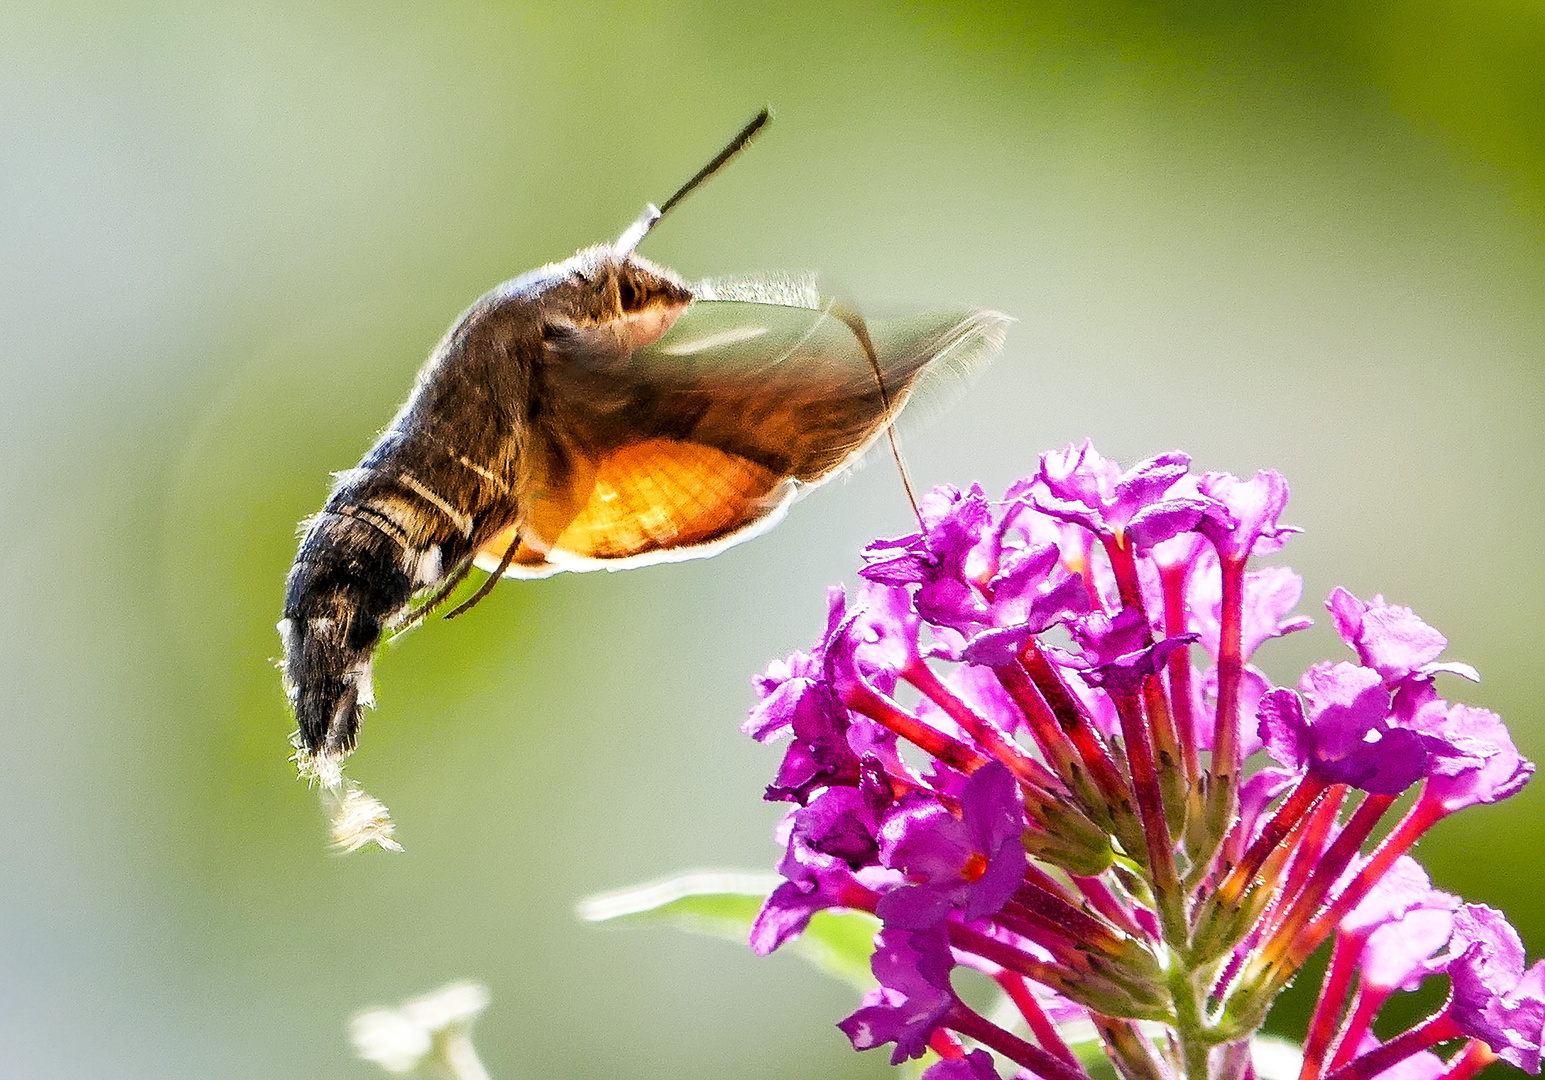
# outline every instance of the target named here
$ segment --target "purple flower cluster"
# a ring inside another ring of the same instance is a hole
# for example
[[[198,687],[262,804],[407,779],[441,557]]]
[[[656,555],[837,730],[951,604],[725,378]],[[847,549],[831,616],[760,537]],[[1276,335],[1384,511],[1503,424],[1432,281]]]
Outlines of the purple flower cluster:
[[[1058,1026],[1087,1020],[1124,1077],[1238,1080],[1249,1071],[1249,1042],[1275,998],[1322,943],[1333,938],[1333,954],[1305,1046],[1302,1080],[1367,1080],[1389,1069],[1463,1079],[1497,1057],[1537,1073],[1545,1024],[1545,964],[1526,969],[1520,939],[1499,913],[1435,891],[1406,852],[1433,823],[1460,808],[1513,794],[1532,774],[1497,715],[1440,698],[1436,676],[1476,677],[1468,666],[1439,661],[1447,640],[1408,609],[1335,590],[1326,605],[1354,660],[1314,664],[1294,688],[1274,687],[1250,661],[1263,642],[1309,625],[1294,614],[1302,582],[1286,567],[1250,567],[1297,531],[1279,524],[1288,489],[1280,475],[1192,474],[1185,454],[1160,455],[1125,471],[1086,445],[1042,456],[1039,471],[993,501],[979,488],[939,487],[921,503],[919,532],[868,546],[856,597],[831,589],[826,630],[813,649],[769,666],[744,730],[759,741],[789,740],[768,799],[794,804],[780,827],[782,884],[764,902],[751,942],[764,955],[799,933],[821,908],[866,910],[881,920],[871,964],[878,985],[840,1026],[858,1050],[893,1043],[892,1063],[936,1052],[927,1080],[994,1077],[994,1053],[1047,1080],[1088,1080]],[[1437,974],[1450,980],[1450,998],[1434,1017],[1381,1044],[1371,1029],[1386,998]],[[951,985],[960,964],[997,982],[1024,1022],[996,1023],[964,1003]],[[1375,840],[1397,797],[1418,789],[1403,816]],[[1432,1048],[1456,1038],[1467,1042],[1445,1062]]]

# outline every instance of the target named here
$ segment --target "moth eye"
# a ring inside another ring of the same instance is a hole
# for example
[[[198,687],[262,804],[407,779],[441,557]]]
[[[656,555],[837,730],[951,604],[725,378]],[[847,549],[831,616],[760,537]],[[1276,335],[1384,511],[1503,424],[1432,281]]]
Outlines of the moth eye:
[[[647,293],[628,277],[621,277],[618,283],[620,306],[625,311],[637,311],[643,307],[647,298]]]

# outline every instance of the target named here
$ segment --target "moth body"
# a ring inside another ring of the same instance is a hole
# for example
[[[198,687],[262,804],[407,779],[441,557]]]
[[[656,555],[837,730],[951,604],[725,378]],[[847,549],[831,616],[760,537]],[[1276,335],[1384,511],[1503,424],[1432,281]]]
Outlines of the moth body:
[[[621,245],[598,245],[493,289],[460,318],[427,360],[405,405],[357,467],[341,474],[325,506],[307,525],[288,582],[282,622],[286,688],[298,720],[300,761],[341,759],[354,745],[363,707],[371,703],[371,659],[383,633],[407,619],[415,595],[441,596],[473,565],[503,576],[541,577],[563,570],[609,569],[711,555],[776,523],[799,492],[836,474],[890,425],[922,371],[946,356],[964,363],[997,349],[1006,319],[992,312],[942,312],[869,325],[803,289],[781,281],[705,284],[699,291]]]
[[[691,300],[691,292],[671,273],[603,244],[503,284],[484,296],[456,322],[421,370],[410,398],[357,467],[340,474],[325,507],[307,523],[288,581],[280,633],[285,648],[285,686],[297,718],[303,753],[342,755],[352,749],[363,707],[371,704],[371,658],[382,634],[402,619],[414,594],[441,585],[450,572],[503,530],[518,530],[538,471],[546,483],[566,483],[573,466],[568,441],[533,387],[543,380],[550,342],[591,340],[598,347],[629,351],[659,337]],[[535,432],[541,438],[540,462],[523,451]]]

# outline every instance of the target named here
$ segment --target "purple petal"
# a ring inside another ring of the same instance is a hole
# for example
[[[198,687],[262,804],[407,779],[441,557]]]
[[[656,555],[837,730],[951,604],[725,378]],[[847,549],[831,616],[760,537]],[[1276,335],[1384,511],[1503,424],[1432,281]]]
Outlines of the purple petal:
[[[1337,586],[1328,597],[1325,605],[1331,614],[1333,623],[1339,635],[1348,646],[1356,650],[1358,641],[1361,635],[1362,617],[1367,606],[1343,587]]]
[[[1131,608],[1123,608],[1113,617],[1098,609],[1070,624],[1069,629],[1074,639],[1083,651],[1083,658],[1087,667],[1096,667],[1139,652],[1152,644],[1152,630],[1139,613]]]
[[[883,553],[866,548],[864,555],[866,562],[858,571],[861,577],[884,585],[901,586],[919,583],[926,580],[934,565],[930,557],[925,552],[912,552],[890,549]]]
[[[758,955],[767,956],[785,942],[803,932],[815,912],[838,905],[832,896],[809,885],[785,881],[768,896],[753,923],[749,938],[750,947]]]
[[[994,1066],[992,1056],[985,1050],[977,1049],[959,1059],[943,1059],[928,1068],[918,1080],[998,1080],[998,1074]]]
[[[914,601],[918,614],[929,623],[952,628],[968,633],[989,621],[990,615],[988,607],[973,584],[957,578],[941,577],[926,582],[918,588]]]
[[[753,924],[750,935],[751,948],[759,955],[767,955],[786,941],[802,932],[815,912],[829,908],[848,906],[866,892],[845,862],[809,849],[791,835],[788,849],[778,868],[787,880],[768,896]]]
[[[1156,674],[1163,669],[1172,653],[1196,640],[1196,634],[1184,634],[1168,638],[1082,673],[1082,677],[1089,685],[1102,688],[1112,693],[1134,693],[1140,690],[1144,678]]]
[[[1369,732],[1383,727],[1390,714],[1390,695],[1377,673],[1344,662],[1333,665],[1325,663],[1314,664],[1300,681],[1300,687],[1309,703],[1309,722],[1313,730],[1316,752],[1337,755],[1350,752],[1365,741]]]
[[[1027,548],[1012,548],[1003,558],[999,572],[990,583],[993,598],[991,609],[995,624],[1004,625],[1022,621],[1029,608],[1060,563],[1060,552],[1054,544],[1040,544]]]
[[[946,573],[959,574],[963,572],[973,549],[983,540],[984,532],[991,523],[991,510],[984,491],[978,484],[974,484],[963,493],[949,486],[940,487],[922,502],[920,509],[928,526],[926,533],[928,549]]]
[[[923,621],[913,609],[912,598],[907,590],[866,581],[859,589],[854,605],[860,614],[853,632],[863,643],[858,649],[865,666],[887,667],[899,670],[920,659],[917,639]]]
[[[1136,464],[1115,482],[1112,502],[1137,509],[1160,500],[1189,470],[1191,458],[1179,450],[1152,457]]]
[[[890,1042],[896,1043],[891,1059],[892,1066],[925,1053],[928,1041],[956,1001],[949,982],[949,973],[953,963],[943,928],[927,931],[907,931],[883,929],[877,934],[871,967],[881,986],[866,996],[864,1006],[837,1025],[850,1039],[855,1049],[862,1051]]]
[[[1362,664],[1376,670],[1392,685],[1404,679],[1436,660],[1447,645],[1447,638],[1422,620],[1409,608],[1387,604],[1380,595],[1365,603],[1338,586],[1327,602],[1340,635],[1358,654]]]
[[[742,732],[760,742],[769,742],[791,731],[793,713],[797,706],[800,698],[811,683],[808,678],[791,678],[775,684],[751,711],[741,726]]]
[[[1034,631],[1029,624],[986,630],[972,637],[961,651],[959,658],[971,664],[992,667],[1004,666],[1013,663]]]
[[[1515,794],[1534,773],[1534,764],[1519,754],[1506,727],[1499,716],[1487,710],[1456,704],[1443,715],[1440,729],[1449,742],[1466,745],[1480,765],[1460,767],[1450,775],[1433,775],[1425,789],[1422,798],[1436,800],[1448,814],[1475,803],[1492,803]]]
[[[1202,519],[1210,517],[1219,520],[1226,529],[1233,524],[1224,507],[1212,500],[1197,498],[1164,500],[1139,509],[1127,525],[1126,534],[1139,554],[1145,553],[1156,545],[1193,530]]]
[[[971,775],[961,796],[962,819],[979,851],[993,851],[1006,841],[1019,841],[1026,826],[1019,788],[1009,768],[998,762],[990,762]]]
[[[1360,957],[1358,968],[1363,985],[1390,991],[1400,988],[1412,989],[1426,973],[1426,963],[1449,939],[1453,925],[1453,912],[1439,908],[1416,907],[1371,931]]]
[[[880,858],[883,865],[902,871],[912,878],[931,883],[951,883],[960,880],[959,875],[975,850],[967,826],[927,793],[913,792],[895,804],[880,830],[881,849]]]
[[[1100,508],[1092,508],[1081,502],[1062,500],[1037,494],[1033,499],[1033,506],[1040,513],[1059,521],[1085,529],[1096,535],[1103,536],[1110,535],[1112,531],[1107,525],[1104,515]]]
[[[1285,478],[1273,471],[1259,471],[1251,481],[1245,481],[1226,473],[1214,472],[1205,474],[1199,484],[1201,493],[1224,504],[1235,520],[1233,528],[1225,528],[1217,521],[1205,520],[1198,523],[1198,529],[1210,538],[1223,556],[1237,560],[1252,555],[1265,555],[1280,549],[1287,535],[1298,530],[1278,524],[1277,518],[1285,507],[1289,493]]]
[[[1247,834],[1251,840],[1255,839],[1264,820],[1263,815],[1265,808],[1293,784],[1294,773],[1284,769],[1267,767],[1247,778],[1240,788],[1240,818],[1247,828]]]
[[[1450,1016],[1466,1034],[1484,1040],[1497,1055],[1532,1073],[1539,1069],[1542,1031],[1545,1027],[1545,998],[1541,992],[1541,966],[1525,974],[1523,944],[1502,913],[1483,905],[1466,904],[1454,914],[1454,933],[1450,944],[1451,958],[1447,970],[1451,981]]]
[[[1317,762],[1319,772],[1334,782],[1347,784],[1376,795],[1397,795],[1426,775],[1429,762],[1424,741],[1415,733],[1396,728],[1380,733],[1375,741],[1365,743],[1362,749],[1333,758],[1320,757]]]
[[[1107,495],[1112,492],[1120,478],[1119,467],[1100,456],[1087,439],[1081,446],[1076,448],[1070,444],[1062,451],[1042,453],[1037,477],[1055,499],[1066,502],[1077,502],[1090,509],[1102,506]]]
[[[1267,752],[1278,763],[1295,771],[1307,768],[1311,750],[1310,735],[1301,700],[1295,692],[1286,688],[1278,688],[1268,693],[1261,699],[1256,712],[1259,734]]]
[[[1021,837],[1027,825],[1017,783],[1006,766],[991,761],[967,779],[960,793],[960,818],[955,816],[927,794],[912,793],[893,806],[880,829],[880,860],[883,865],[904,872],[909,881],[883,896],[876,913],[889,925],[920,930],[943,921],[953,909],[962,909],[968,921],[997,912],[1020,885],[1027,864]]]
[[[879,815],[869,792],[847,786],[830,788],[795,813],[794,836],[811,850],[842,860],[855,870],[877,861],[879,853]]]
[[[1026,616],[1027,622],[1038,635],[1052,626],[1089,611],[1091,606],[1089,595],[1082,579],[1071,574],[1064,573],[1058,576],[1053,584],[1036,596]]]
[[[1451,895],[1433,889],[1426,871],[1413,858],[1403,855],[1384,873],[1363,898],[1343,919],[1338,928],[1342,933],[1353,934],[1367,933],[1382,924],[1398,918],[1413,908],[1426,907],[1449,911],[1458,907],[1459,900]]]
[[[1028,860],[1021,838],[1016,837],[999,845],[988,860],[985,872],[967,891],[961,918],[969,922],[998,913],[1023,883]]]
[[[1288,567],[1269,567],[1247,573],[1244,583],[1242,641],[1244,658],[1248,661],[1264,641],[1313,626],[1311,618],[1291,616],[1302,595],[1302,579]]]
[[[998,912],[1022,883],[1027,864],[1027,858],[1022,839],[1026,826],[1025,812],[1018,785],[1010,771],[1000,763],[992,762],[978,770],[969,778],[961,798],[963,819],[979,854],[986,858],[986,866],[979,877],[967,887],[963,918],[970,921]]]
[[[955,908],[953,890],[943,887],[911,883],[898,886],[880,898],[875,913],[887,927],[900,930],[926,930],[942,924]]]

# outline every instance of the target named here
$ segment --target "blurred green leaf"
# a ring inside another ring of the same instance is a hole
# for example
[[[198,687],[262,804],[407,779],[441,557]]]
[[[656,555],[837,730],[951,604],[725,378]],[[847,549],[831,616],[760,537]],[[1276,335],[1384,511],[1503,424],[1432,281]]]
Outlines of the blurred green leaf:
[[[697,933],[744,942],[764,898],[783,880],[775,875],[720,871],[701,871],[586,898],[577,905],[577,915],[590,922],[622,920],[666,924]],[[807,929],[788,944],[788,948],[826,973],[864,991],[873,987],[869,963],[873,936],[880,922],[868,913],[848,910],[828,910],[815,913]]]

